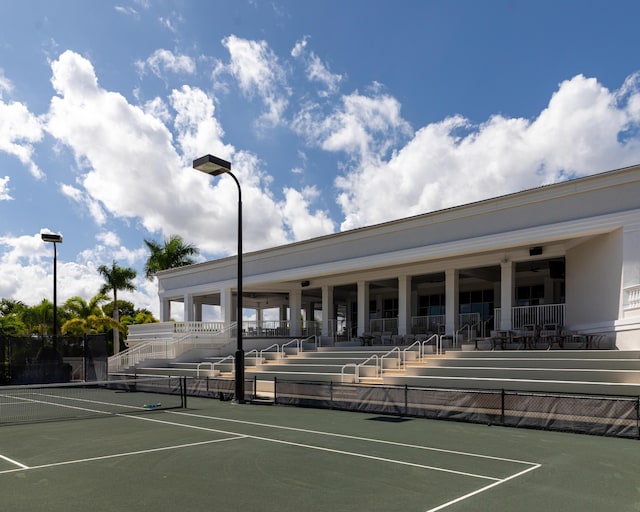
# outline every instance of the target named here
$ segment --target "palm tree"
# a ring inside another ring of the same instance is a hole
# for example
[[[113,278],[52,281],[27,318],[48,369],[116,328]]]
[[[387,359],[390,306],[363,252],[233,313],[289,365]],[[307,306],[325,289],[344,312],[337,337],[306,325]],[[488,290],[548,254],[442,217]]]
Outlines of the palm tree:
[[[72,297],[65,302],[64,307],[73,317],[62,325],[61,330],[62,334],[72,333],[77,334],[88,334],[92,332],[100,332],[107,328],[119,329],[120,325],[115,322],[112,318],[106,316],[100,305],[102,303],[108,301],[108,297],[103,293],[99,293],[88,301],[78,296]]]
[[[104,265],[98,266],[98,272],[102,275],[106,282],[100,289],[100,293],[103,294],[113,291],[114,300],[113,319],[119,325],[119,315],[117,294],[118,290],[134,291],[135,287],[132,282],[135,278],[137,273],[134,269],[119,267],[114,259],[111,267]],[[119,343],[119,329],[114,327],[113,332],[114,355],[118,353],[120,348]]]
[[[154,240],[143,240],[150,251],[150,255],[145,265],[145,278],[152,279],[155,273],[159,271],[183,266],[192,264],[196,261],[191,257],[199,254],[199,249],[191,244],[185,244],[182,238],[176,234],[164,239],[164,246],[162,246]]]

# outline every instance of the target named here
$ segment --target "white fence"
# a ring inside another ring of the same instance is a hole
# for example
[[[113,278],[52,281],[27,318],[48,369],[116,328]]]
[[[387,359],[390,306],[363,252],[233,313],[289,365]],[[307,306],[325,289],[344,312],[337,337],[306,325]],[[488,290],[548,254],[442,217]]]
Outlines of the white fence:
[[[511,309],[511,328],[518,329],[525,325],[534,325],[543,326],[546,324],[555,324],[559,326],[563,326],[565,321],[565,304],[551,304],[547,305],[527,306],[515,307]],[[501,314],[502,312],[500,308],[495,308],[495,327],[499,330],[501,323]]]

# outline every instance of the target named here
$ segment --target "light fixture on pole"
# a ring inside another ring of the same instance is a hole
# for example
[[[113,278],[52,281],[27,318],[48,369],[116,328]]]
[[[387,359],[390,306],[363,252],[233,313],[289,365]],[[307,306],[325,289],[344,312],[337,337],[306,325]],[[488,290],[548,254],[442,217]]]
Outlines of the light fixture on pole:
[[[237,241],[238,245],[237,254],[237,313],[236,317],[237,325],[236,329],[237,333],[237,338],[235,358],[235,399],[236,403],[244,403],[244,355],[242,333],[243,305],[242,296],[242,208],[241,188],[239,181],[231,171],[231,164],[227,161],[211,155],[206,155],[193,161],[193,168],[197,170],[213,176],[217,176],[224,173],[230,175],[236,183],[238,190],[238,214]]]
[[[57,251],[56,244],[63,241],[62,235],[50,233],[41,233],[41,237],[44,242],[53,243],[54,249],[53,272],[53,347],[56,352],[57,350],[57,333],[58,329],[57,318]]]

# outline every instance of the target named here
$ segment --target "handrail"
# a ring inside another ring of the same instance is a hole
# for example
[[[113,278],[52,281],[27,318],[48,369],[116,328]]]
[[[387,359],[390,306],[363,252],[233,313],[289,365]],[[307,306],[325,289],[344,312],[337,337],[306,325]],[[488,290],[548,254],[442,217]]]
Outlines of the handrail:
[[[218,361],[214,362],[212,362],[211,368],[212,372],[214,370],[216,365],[221,364],[227,361],[228,360],[234,361],[235,359],[234,355],[230,355]]]
[[[245,354],[244,358],[245,360],[251,356],[251,354],[255,353],[255,357],[256,361],[259,357],[261,363],[262,361],[261,355],[258,353],[258,349],[253,349],[251,350]]]
[[[421,349],[421,345],[422,341],[420,340],[416,340],[416,341],[407,347],[403,349],[405,364],[406,362],[406,354],[410,351],[417,345],[418,349],[418,356],[421,360],[422,356]]]
[[[301,340],[301,350],[302,348],[304,343],[312,339],[314,340],[314,344],[316,349],[318,348],[318,336],[314,335],[309,335],[308,337]]]
[[[375,377],[378,377],[381,373],[379,367],[379,361],[380,363],[379,357],[377,354],[373,354],[367,359],[361,363],[357,364],[356,369],[356,383],[359,382],[360,370],[361,367],[366,365],[366,364],[372,360],[375,360]]]
[[[341,383],[344,383],[344,372],[347,367],[352,367],[352,365],[355,369],[354,374],[354,382],[357,383],[359,382],[358,367],[359,366],[355,363],[347,363],[342,366],[341,371]]]
[[[213,371],[214,367],[214,362],[207,362],[203,361],[203,362],[198,363],[196,367],[196,377],[199,377],[200,375],[200,367],[203,365],[209,364],[210,366],[210,371]]]
[[[437,346],[439,336],[435,333],[425,340],[421,340],[421,347],[422,351],[421,355],[421,359],[424,358],[425,352],[425,346],[429,344],[433,339],[434,343],[434,346]]]
[[[398,353],[397,359],[398,361],[398,368],[399,370],[403,368],[403,364],[401,359],[402,353],[400,349],[400,347],[395,347],[385,354],[381,356],[380,360],[380,364],[381,374],[384,369],[384,365],[383,362],[384,358],[393,354],[393,352],[397,351]]]
[[[453,340],[453,346],[457,346],[457,342],[458,334],[459,334],[466,329],[467,331],[467,339],[470,340],[472,339],[471,332],[471,327],[469,324],[465,324],[456,331]]]
[[[276,353],[279,354],[280,354],[280,346],[276,343],[277,344],[273,344],[268,347],[265,348],[260,351],[260,358],[263,359],[263,353],[266,352],[275,347],[276,349]]]
[[[282,344],[281,349],[284,354],[284,348],[290,345],[295,343],[298,354],[302,351],[301,348],[301,340],[297,338],[295,339],[290,341],[286,343]]]
[[[209,370],[214,372],[216,364],[217,365],[223,363],[229,359],[232,361],[234,360],[234,355],[230,355],[218,361],[206,362],[204,361],[199,363],[196,367],[196,376],[199,377],[200,375],[200,366],[205,365],[209,364],[210,366]]]

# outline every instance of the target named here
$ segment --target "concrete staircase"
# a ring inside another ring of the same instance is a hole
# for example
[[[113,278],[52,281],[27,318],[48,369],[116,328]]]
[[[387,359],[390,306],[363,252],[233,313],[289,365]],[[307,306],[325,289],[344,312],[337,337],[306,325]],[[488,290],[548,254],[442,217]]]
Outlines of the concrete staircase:
[[[259,381],[290,380],[433,388],[499,390],[621,396],[640,396],[640,352],[608,350],[558,350],[448,351],[442,355],[428,354],[420,358],[417,351],[403,352],[406,347],[378,346],[346,346],[342,347],[321,347],[316,350],[298,352],[270,353],[248,355],[245,360],[245,378]],[[202,361],[176,363],[160,368],[136,368],[136,374],[154,374],[233,378],[233,361],[229,359],[208,358]]]
[[[640,396],[640,352],[607,350],[578,350],[572,351],[558,350],[544,351],[447,352],[444,357],[428,359],[427,363],[408,364],[404,373],[385,376],[385,384],[443,388],[525,391],[532,392],[555,392],[577,394]]]

